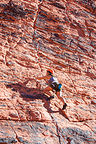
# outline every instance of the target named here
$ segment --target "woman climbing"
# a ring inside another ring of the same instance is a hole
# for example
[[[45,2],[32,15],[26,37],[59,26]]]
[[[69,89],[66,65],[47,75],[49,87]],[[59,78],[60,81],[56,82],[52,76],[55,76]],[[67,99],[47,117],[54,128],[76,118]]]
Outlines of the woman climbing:
[[[54,96],[51,96],[50,90],[51,91],[55,90],[56,94],[59,100],[60,98],[61,102],[62,100],[63,106],[62,110],[66,109],[67,104],[66,103],[63,97],[62,96],[61,87],[62,89],[62,84],[59,83],[57,79],[57,77],[56,79],[53,75],[53,70],[49,69],[48,68],[46,75],[46,76],[41,77],[37,77],[34,79],[40,80],[44,79],[46,82],[48,86],[42,91],[50,96],[49,99],[54,98]]]

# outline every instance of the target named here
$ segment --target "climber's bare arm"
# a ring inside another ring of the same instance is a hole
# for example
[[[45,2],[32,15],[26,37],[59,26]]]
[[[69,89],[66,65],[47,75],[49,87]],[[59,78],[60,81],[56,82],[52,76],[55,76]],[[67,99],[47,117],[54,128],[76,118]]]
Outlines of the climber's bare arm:
[[[27,79],[30,81],[34,80],[37,81],[35,80],[40,80],[44,79],[45,80],[50,79],[50,76],[44,76],[42,77],[37,77]]]
[[[45,79],[43,80],[50,79],[50,78],[49,74],[48,76],[39,77],[35,77],[36,80],[40,80]]]

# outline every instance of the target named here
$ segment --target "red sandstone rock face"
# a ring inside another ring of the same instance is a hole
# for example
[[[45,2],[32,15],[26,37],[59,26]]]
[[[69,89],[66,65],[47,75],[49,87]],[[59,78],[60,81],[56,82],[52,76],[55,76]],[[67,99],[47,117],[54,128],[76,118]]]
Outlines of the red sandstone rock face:
[[[96,2],[93,0],[55,0],[23,0],[17,1],[2,0],[0,3],[0,143],[7,144],[15,143],[34,144],[72,144],[96,144]],[[27,80],[36,76],[42,76],[46,74],[46,68],[52,68],[55,74],[54,74],[63,85],[63,96],[65,98],[68,105],[66,111],[62,111],[58,108],[62,108],[62,104],[56,97],[49,102],[47,96],[42,91],[46,86],[44,81],[39,82]]]

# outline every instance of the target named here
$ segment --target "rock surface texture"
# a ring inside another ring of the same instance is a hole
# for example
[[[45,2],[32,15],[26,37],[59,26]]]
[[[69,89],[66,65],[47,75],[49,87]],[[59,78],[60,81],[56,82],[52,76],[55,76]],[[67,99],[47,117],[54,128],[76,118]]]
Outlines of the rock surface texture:
[[[96,1],[94,0],[12,0],[0,0],[0,144],[71,144],[96,144]],[[35,80],[27,81],[31,78],[45,75],[48,68],[52,68],[54,70],[54,74],[63,85],[63,96],[66,100],[68,106],[63,112],[60,108],[63,106],[56,96],[50,101],[48,100],[48,96],[41,91],[46,87],[45,80],[37,81]]]

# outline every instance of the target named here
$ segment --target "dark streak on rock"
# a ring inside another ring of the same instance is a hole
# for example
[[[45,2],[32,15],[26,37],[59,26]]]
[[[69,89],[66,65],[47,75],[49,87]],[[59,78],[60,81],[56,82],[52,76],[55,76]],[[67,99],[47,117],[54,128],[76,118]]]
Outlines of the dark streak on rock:
[[[66,10],[65,9],[65,7],[58,3],[50,3],[50,5],[52,5],[58,8]]]
[[[25,17],[26,13],[27,13],[21,6],[14,4],[12,0],[10,0],[8,4],[0,4],[0,7],[4,8],[2,9],[4,10],[0,12],[0,19],[6,19],[4,20],[14,21],[14,17],[16,19],[18,17]],[[11,16],[11,17],[10,18],[10,16]]]

